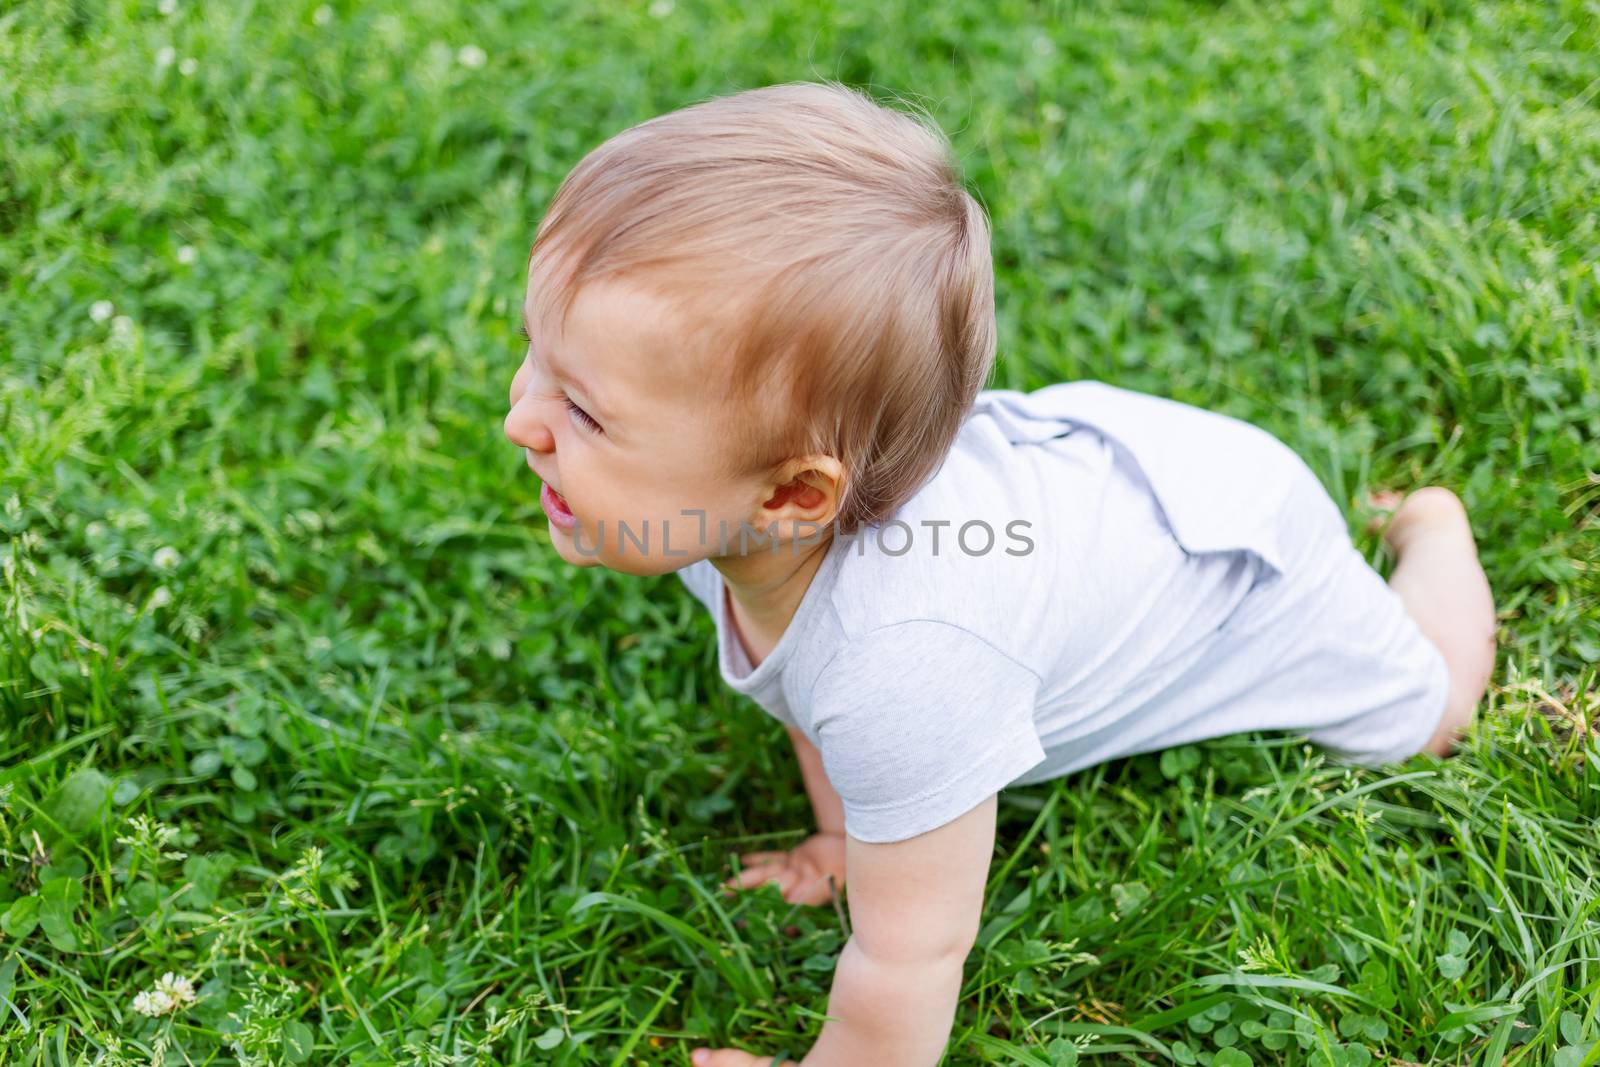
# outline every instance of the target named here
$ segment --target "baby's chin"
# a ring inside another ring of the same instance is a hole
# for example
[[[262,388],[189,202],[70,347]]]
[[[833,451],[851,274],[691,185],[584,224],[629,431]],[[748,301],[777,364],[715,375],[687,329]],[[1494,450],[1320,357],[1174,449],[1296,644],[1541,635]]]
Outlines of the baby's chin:
[[[591,567],[602,566],[619,573],[642,577],[661,575],[681,569],[700,557],[690,554],[664,556],[656,552],[644,554],[630,541],[625,543],[622,552],[617,553],[615,543],[596,547],[597,538],[591,532],[582,530],[567,530],[550,523],[549,532],[551,543],[566,562],[579,567]]]
[[[577,542],[579,531],[564,529],[550,522],[548,530],[551,543],[561,557],[570,564],[581,567],[590,567],[602,565],[603,561],[595,551],[592,538],[585,535],[583,539],[587,551],[580,551]]]

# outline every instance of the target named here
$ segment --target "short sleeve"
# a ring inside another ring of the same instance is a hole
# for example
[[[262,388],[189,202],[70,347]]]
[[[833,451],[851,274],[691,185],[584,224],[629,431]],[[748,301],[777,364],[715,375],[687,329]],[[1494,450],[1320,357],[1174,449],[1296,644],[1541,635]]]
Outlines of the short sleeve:
[[[879,627],[850,641],[821,671],[811,692],[810,720],[829,780],[843,802],[846,832],[869,844],[900,841],[937,828],[964,814],[1045,758],[1033,720],[1039,675],[976,634],[957,625],[933,620],[915,620]]]

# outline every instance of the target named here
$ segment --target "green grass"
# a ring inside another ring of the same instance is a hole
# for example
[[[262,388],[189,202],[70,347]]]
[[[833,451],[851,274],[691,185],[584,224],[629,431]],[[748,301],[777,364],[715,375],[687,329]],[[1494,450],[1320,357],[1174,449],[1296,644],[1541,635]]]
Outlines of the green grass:
[[[693,1042],[799,1049],[817,1028],[842,930],[833,910],[788,908],[769,890],[727,901],[713,891],[732,849],[797,839],[810,814],[780,727],[718,685],[709,620],[676,581],[568,569],[548,546],[532,478],[501,432],[527,248],[548,196],[583,152],[617,129],[704,96],[793,78],[830,77],[924,100],[951,134],[994,221],[1003,387],[1093,376],[1250,418],[1298,448],[1347,507],[1373,486],[1451,485],[1467,500],[1502,615],[1502,654],[1481,721],[1461,757],[1380,771],[1339,769],[1291,735],[1248,735],[1116,762],[1004,796],[990,899],[946,1063],[1292,1063],[1600,1063],[1600,744],[1595,737],[1600,649],[1600,11],[1591,0],[884,4],[773,3],[457,4],[237,4],[23,1],[0,15],[0,1063],[682,1063]],[[201,998],[178,1015],[146,1020],[131,1003],[168,971],[193,979]]]

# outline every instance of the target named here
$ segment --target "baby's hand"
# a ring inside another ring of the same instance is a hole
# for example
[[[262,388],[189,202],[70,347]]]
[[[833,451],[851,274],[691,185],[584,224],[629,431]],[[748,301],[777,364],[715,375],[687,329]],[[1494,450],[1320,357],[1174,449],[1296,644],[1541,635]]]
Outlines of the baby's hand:
[[[729,889],[745,889],[776,881],[786,902],[819,905],[830,904],[834,897],[828,881],[831,875],[835,889],[843,889],[846,870],[845,859],[846,839],[843,834],[817,833],[791,851],[756,852],[740,856],[743,870],[723,883]]]

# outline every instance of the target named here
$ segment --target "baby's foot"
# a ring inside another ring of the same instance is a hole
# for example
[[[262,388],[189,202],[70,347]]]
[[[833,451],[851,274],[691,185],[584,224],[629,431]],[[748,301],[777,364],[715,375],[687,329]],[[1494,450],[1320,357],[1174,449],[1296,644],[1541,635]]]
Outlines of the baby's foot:
[[[1377,534],[1383,531],[1404,499],[1404,494],[1394,490],[1380,489],[1368,493],[1363,502],[1364,509],[1372,514],[1363,527],[1368,534]]]
[[[1470,527],[1465,525],[1465,511],[1459,498],[1449,489],[1439,486],[1425,486],[1405,495],[1389,490],[1380,490],[1368,495],[1368,504],[1377,514],[1368,523],[1366,529],[1371,533],[1381,533],[1385,544],[1397,557],[1403,553],[1408,542],[1419,532],[1432,528],[1464,529],[1470,538]]]

